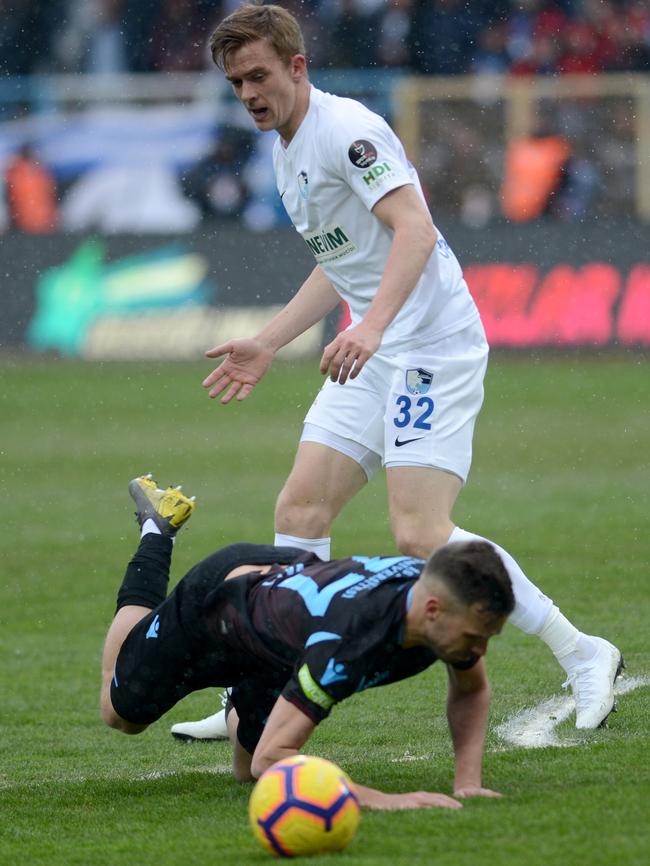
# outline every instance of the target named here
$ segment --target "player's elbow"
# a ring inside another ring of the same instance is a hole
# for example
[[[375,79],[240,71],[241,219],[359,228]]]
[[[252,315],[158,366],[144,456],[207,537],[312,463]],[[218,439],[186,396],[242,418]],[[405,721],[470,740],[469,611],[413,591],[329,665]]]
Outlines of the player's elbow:
[[[410,236],[411,242],[415,244],[424,257],[428,258],[434,251],[438,238],[438,234],[428,214],[429,213],[416,213],[412,215],[411,224],[408,231]]]
[[[438,233],[432,224],[429,222],[422,228],[422,242],[427,253],[427,257],[431,256],[436,246],[438,239]]]

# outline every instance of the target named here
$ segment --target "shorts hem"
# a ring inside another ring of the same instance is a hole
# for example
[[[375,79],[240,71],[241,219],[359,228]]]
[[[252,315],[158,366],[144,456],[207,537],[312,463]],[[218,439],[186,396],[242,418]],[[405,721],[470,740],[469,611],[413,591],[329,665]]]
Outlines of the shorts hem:
[[[457,477],[464,486],[469,472],[464,476],[457,470],[450,467],[437,464],[427,463],[420,461],[403,459],[405,460],[389,461],[383,464],[385,469],[392,468],[406,467],[427,468],[438,470]]]
[[[310,442],[328,447],[354,460],[363,470],[369,481],[381,466],[381,454],[358,439],[352,439],[311,421],[305,421],[299,442]]]

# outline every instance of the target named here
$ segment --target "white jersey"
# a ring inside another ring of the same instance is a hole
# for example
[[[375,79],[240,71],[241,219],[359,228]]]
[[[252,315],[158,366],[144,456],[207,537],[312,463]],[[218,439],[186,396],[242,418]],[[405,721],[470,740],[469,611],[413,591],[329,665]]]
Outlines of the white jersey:
[[[378,289],[390,250],[393,232],[370,212],[375,204],[390,191],[408,184],[414,185],[424,200],[417,173],[408,160],[400,141],[384,120],[357,101],[325,93],[311,86],[309,110],[287,148],[277,139],[273,153],[277,185],[285,207],[296,229],[308,244],[317,262],[342,298],[349,304],[353,326],[359,323]],[[431,343],[460,330],[478,318],[478,312],[464,280],[459,263],[441,235],[418,283],[384,334],[380,351],[390,354]]]

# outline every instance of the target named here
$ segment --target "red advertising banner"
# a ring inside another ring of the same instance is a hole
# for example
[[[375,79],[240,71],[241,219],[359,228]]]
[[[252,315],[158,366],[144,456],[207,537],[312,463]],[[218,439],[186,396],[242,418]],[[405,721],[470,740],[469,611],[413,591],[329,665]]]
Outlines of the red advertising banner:
[[[491,346],[517,350],[544,348],[650,348],[650,226],[631,223],[630,224],[546,225],[517,228],[503,226],[480,232],[457,226],[451,227],[449,237],[462,262],[466,279],[480,310]],[[287,302],[313,267],[312,255],[293,230],[281,230],[253,236],[232,225],[219,224],[183,238],[119,236],[101,239],[104,250],[103,264],[116,292],[123,291],[115,281],[129,262],[142,264],[158,258],[172,246],[186,264],[201,263],[201,274],[207,288],[200,299],[211,315],[184,320],[188,354],[202,352],[213,317],[226,321],[249,310],[250,327],[255,327],[278,306]],[[0,350],[28,344],[35,348],[35,323],[43,318],[43,281],[58,276],[60,287],[75,296],[77,282],[62,279],[91,239],[76,235],[25,236],[11,231],[2,237],[0,260],[4,277],[2,291],[3,313],[0,317]],[[122,305],[139,305],[137,316],[160,314],[161,299],[154,300],[148,283],[130,283]],[[92,292],[86,291],[78,298],[98,340],[98,325],[107,325],[95,302],[89,309]],[[322,332],[323,342],[328,342],[335,328],[345,327],[347,320],[344,310],[337,323],[335,315]],[[73,318],[57,294],[56,314],[69,331]],[[113,341],[126,340],[124,325],[113,315]],[[165,267],[167,294],[172,271]],[[114,348],[118,353],[131,351],[130,346]],[[151,299],[151,310],[145,309],[144,298]],[[57,350],[49,342],[39,347]],[[175,306],[169,315],[181,316]],[[154,287],[164,285],[155,276]],[[131,320],[137,311],[128,309]]]
[[[637,264],[626,274],[611,264],[593,263],[577,267],[562,263],[554,266],[545,274],[533,264],[492,263],[483,265],[471,265],[465,269],[465,277],[479,309],[491,347],[518,348],[564,347],[604,347],[616,344],[632,347],[650,347],[650,264]],[[344,304],[338,327],[341,331],[350,324],[349,314]]]
[[[615,342],[629,346],[650,345],[650,264],[637,264],[626,274],[612,264],[594,262],[580,267],[559,263],[543,275],[535,265],[502,263],[470,266],[465,271],[466,278],[481,313],[490,344],[503,347],[561,346],[606,346]]]

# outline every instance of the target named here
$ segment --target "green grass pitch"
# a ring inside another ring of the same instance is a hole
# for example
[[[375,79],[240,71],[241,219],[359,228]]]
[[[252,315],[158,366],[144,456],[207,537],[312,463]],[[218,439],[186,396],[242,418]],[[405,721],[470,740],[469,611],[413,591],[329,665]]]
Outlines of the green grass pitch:
[[[263,864],[270,861],[248,833],[246,810],[249,789],[230,779],[227,744],[178,744],[168,734],[171,722],[203,716],[216,708],[216,692],[194,694],[143,735],[129,738],[102,727],[97,712],[100,652],[123,568],[138,539],[125,484],[134,475],[151,470],[161,483],[180,482],[199,498],[197,511],[175,548],[174,581],[198,558],[233,540],[270,541],[274,499],[291,464],[303,414],[319,381],[316,363],[277,367],[245,404],[225,408],[209,401],[199,385],[210,364],[90,364],[22,358],[1,360],[0,471],[3,498],[0,628],[0,862],[54,866]],[[457,523],[501,542],[580,627],[613,639],[625,651],[629,676],[648,676],[650,438],[647,357],[493,359],[488,376],[486,403],[478,425],[472,477],[455,510]],[[502,801],[469,801],[461,812],[365,813],[357,837],[336,863],[450,866],[564,864],[644,866],[650,861],[650,688],[642,687],[623,697],[607,731],[575,732],[571,718],[557,729],[565,748],[509,749],[494,733],[498,722],[561,691],[562,672],[542,644],[508,627],[487,654],[494,694],[484,782],[506,794]],[[356,780],[392,791],[422,789],[450,792],[452,761],[444,714],[445,672],[435,667],[418,678],[362,694],[340,706],[310,741],[309,750],[339,762]],[[334,554],[394,552],[387,521],[384,482],[380,476],[366,489],[334,527]]]

